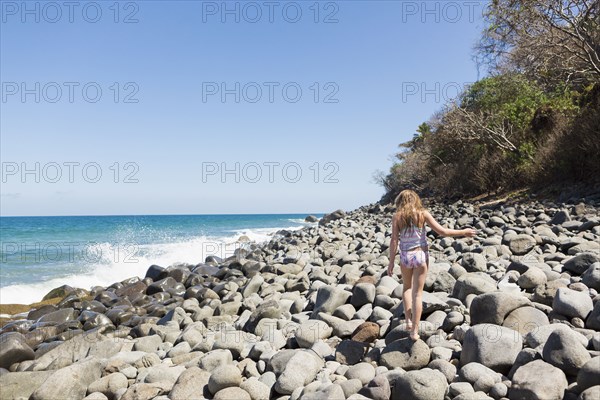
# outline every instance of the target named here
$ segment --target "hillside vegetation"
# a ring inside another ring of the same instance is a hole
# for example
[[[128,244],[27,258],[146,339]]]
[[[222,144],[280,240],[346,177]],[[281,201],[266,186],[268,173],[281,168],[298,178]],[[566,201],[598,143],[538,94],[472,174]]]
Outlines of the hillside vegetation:
[[[389,173],[380,173],[376,178],[385,189],[384,201],[389,201],[402,189],[411,188],[426,196],[448,199],[507,191],[519,188],[580,183],[598,183],[600,175],[600,43],[599,3],[585,0],[572,1],[558,0],[492,0],[485,12],[486,27],[475,49],[477,62],[489,72],[486,77],[468,87],[456,99],[419,126],[411,140],[402,144]]]

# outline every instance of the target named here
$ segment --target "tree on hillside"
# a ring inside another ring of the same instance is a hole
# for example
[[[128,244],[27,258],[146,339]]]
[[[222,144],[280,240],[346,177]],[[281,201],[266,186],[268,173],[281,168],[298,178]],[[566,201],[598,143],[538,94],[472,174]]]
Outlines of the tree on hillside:
[[[478,46],[480,63],[487,65],[497,72],[516,70],[539,82],[553,86],[561,83],[581,87],[594,82],[600,82],[600,23],[599,16],[600,2],[596,0],[492,0],[484,14],[490,26],[485,30]]]

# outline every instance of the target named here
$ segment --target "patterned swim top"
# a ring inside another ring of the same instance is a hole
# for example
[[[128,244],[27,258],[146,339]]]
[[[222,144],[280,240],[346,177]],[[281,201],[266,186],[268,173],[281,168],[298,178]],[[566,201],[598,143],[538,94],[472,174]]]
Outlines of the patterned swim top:
[[[426,234],[426,229],[424,224],[422,228],[412,225],[407,228],[403,228],[399,233],[399,249],[402,251],[406,251],[418,247],[427,247],[428,245]]]

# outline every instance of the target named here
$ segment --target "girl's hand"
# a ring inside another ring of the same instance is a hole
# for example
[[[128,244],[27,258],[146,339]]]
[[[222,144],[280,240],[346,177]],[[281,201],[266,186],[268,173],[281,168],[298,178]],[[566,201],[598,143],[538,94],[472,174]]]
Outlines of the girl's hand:
[[[393,272],[394,264],[390,264],[388,267],[387,272],[388,276],[392,277],[393,276]]]
[[[466,228],[468,229],[464,229],[463,232],[464,236],[470,237],[474,237],[477,233],[477,230],[470,228]]]

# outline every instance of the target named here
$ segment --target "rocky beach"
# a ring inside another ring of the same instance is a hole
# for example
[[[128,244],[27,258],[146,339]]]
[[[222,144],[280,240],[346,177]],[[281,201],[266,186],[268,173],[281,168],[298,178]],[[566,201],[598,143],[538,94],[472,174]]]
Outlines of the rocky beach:
[[[599,197],[567,202],[529,199],[525,201],[430,203],[427,208],[440,223],[449,228],[473,227],[479,231],[475,238],[442,238],[429,230],[431,258],[425,289],[419,340],[413,342],[408,336],[403,313],[401,278],[387,276],[393,206],[374,203],[349,212],[339,210],[324,216],[318,224],[295,231],[278,231],[268,243],[248,243],[226,260],[211,255],[197,265],[150,265],[144,278],[135,277],[104,287],[85,289],[61,287],[46,295],[46,303],[12,318],[0,329],[0,398],[41,400],[76,399],[104,400],[189,399],[241,400],[352,399],[401,400],[550,399],[595,400],[600,398],[600,204]]]

